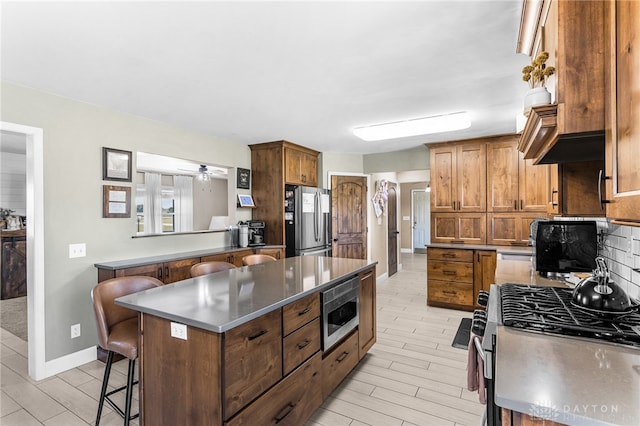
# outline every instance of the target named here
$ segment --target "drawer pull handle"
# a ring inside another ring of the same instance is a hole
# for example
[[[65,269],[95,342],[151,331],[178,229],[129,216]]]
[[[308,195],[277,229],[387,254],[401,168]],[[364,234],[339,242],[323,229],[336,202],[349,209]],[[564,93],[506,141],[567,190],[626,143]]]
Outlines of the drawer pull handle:
[[[457,257],[455,253],[444,253],[442,256],[442,257],[447,258],[455,258]]]
[[[297,314],[300,316],[305,315],[307,313],[311,310],[311,307],[308,307],[306,308],[302,311]]]
[[[464,244],[464,240],[451,240],[450,243],[457,244]]]
[[[441,272],[445,275],[456,275],[456,271],[444,270]]]
[[[274,420],[276,424],[280,422],[289,415],[296,405],[295,403],[290,402],[278,413],[274,419]]]
[[[454,295],[458,294],[455,291],[447,290],[446,290],[441,291],[445,294]]]
[[[264,329],[257,333],[248,337],[249,342],[250,341],[258,338],[259,337],[260,337],[268,332],[268,330],[264,330]]]
[[[347,351],[343,352],[337,359],[337,362],[342,362],[349,354],[349,352],[345,352]]]
[[[305,341],[297,345],[297,348],[300,350],[304,348],[310,344],[311,342],[311,340],[309,339],[305,339]]]

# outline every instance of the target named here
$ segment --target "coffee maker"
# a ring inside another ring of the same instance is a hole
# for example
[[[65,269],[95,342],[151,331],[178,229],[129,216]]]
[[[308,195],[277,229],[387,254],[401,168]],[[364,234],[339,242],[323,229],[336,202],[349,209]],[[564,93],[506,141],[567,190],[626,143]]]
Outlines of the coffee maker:
[[[265,222],[261,220],[251,220],[247,222],[249,234],[249,247],[261,246],[265,245],[264,238]]]

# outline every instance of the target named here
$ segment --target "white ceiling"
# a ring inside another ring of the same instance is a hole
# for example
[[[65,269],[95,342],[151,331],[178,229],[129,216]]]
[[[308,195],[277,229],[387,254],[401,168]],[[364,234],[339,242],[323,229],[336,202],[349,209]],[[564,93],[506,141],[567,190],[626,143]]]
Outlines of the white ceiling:
[[[1,72],[3,80],[123,111],[244,144],[284,139],[322,151],[361,153],[385,152],[414,148],[424,143],[513,132],[527,86],[521,79],[521,69],[529,60],[515,51],[522,0],[480,1],[375,1],[310,1],[88,2],[3,2],[1,22]],[[469,111],[473,122],[469,129],[449,133],[376,142],[363,142],[350,133],[354,127],[461,111]]]

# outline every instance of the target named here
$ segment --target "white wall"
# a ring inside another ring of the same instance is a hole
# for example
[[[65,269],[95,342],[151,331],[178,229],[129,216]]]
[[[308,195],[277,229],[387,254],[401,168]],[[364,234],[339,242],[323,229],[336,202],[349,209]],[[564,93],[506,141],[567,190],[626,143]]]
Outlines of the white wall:
[[[343,173],[354,173],[363,174],[363,156],[359,154],[327,153],[321,153],[319,186],[323,188],[328,188],[330,184],[328,177],[329,172],[336,174]]]
[[[45,311],[46,361],[52,360],[94,346],[98,342],[89,291],[98,282],[94,263],[224,246],[224,234],[178,235],[132,239],[136,229],[135,214],[129,219],[102,219],[102,185],[111,184],[135,187],[132,183],[102,181],[102,146],[133,151],[135,172],[135,151],[141,151],[172,156],[234,167],[250,168],[250,151],[247,146],[181,129],[143,118],[2,82],[1,93],[2,121],[42,128],[44,135],[44,173]],[[86,243],[87,257],[68,259],[68,245],[72,243]],[[70,340],[70,326],[80,322],[82,333],[80,338]],[[237,209],[236,220],[246,220],[251,218],[249,209]]]

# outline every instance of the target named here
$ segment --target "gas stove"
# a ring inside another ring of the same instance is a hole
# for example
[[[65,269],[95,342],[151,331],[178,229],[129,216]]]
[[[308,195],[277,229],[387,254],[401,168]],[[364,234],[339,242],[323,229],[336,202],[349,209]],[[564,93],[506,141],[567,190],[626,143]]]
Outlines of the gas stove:
[[[640,349],[640,313],[634,312],[621,315],[608,315],[583,309],[571,304],[573,290],[566,287],[542,287],[513,284],[504,284],[499,287],[500,299],[501,321],[502,325],[528,331],[547,333],[573,337],[595,339],[608,343],[634,347]]]

